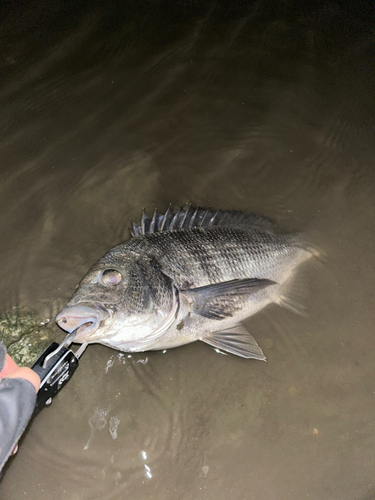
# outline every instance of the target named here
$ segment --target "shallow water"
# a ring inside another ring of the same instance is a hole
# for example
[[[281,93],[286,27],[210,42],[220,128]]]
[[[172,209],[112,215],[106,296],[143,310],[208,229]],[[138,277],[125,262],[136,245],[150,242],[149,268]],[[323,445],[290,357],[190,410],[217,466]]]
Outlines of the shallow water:
[[[64,4],[48,1],[26,4],[7,3],[0,12],[0,110],[0,214],[2,274],[0,296],[3,311],[15,305],[33,309],[40,317],[52,318],[68,299],[79,279],[108,248],[128,237],[129,219],[139,220],[142,208],[165,210],[170,203],[250,210],[272,217],[288,230],[304,229],[327,255],[325,261],[309,269],[309,318],[300,317],[273,305],[247,322],[267,357],[267,364],[222,355],[200,342],[162,353],[150,352],[128,356],[101,346],[89,346],[72,381],[31,424],[14,459],[8,465],[0,484],[2,500],[24,498],[81,500],[92,499],[300,499],[369,500],[375,496],[375,402],[373,349],[374,329],[374,152],[374,13],[343,10],[333,3],[304,10],[286,2],[231,3],[230,9],[219,2],[131,3],[126,7],[96,3]],[[63,338],[56,326],[56,340]]]

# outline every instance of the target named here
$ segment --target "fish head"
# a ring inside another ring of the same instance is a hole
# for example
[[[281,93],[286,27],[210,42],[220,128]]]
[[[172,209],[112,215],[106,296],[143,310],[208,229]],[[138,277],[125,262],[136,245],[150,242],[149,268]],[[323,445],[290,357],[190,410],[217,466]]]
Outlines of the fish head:
[[[151,260],[144,261],[138,260],[124,262],[124,259],[114,259],[108,254],[93,266],[80,282],[68,303],[56,316],[56,322],[63,330],[70,332],[82,325],[73,342],[101,343],[108,346],[129,352],[147,350],[153,342],[163,334],[173,321],[178,307],[178,296],[170,278],[162,273],[157,263]]]

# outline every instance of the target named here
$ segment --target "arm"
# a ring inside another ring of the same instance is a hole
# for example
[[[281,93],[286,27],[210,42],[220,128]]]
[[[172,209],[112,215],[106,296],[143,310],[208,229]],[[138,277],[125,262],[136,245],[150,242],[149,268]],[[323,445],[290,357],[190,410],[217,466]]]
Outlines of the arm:
[[[28,368],[19,368],[16,364],[6,353],[5,347],[0,341],[0,471],[8,459],[25,429],[30,419],[34,409],[36,400],[36,391],[38,390],[40,381],[38,375],[32,370]]]

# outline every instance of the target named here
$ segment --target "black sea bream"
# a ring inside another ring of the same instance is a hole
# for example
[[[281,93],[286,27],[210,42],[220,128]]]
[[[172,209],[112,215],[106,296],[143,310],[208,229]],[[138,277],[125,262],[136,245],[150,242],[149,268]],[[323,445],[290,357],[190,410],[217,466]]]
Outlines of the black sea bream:
[[[288,286],[298,266],[309,259],[315,252],[307,246],[302,234],[280,234],[269,219],[244,212],[196,209],[189,208],[175,213],[169,208],[164,216],[155,211],[152,221],[143,213],[141,226],[133,224],[132,239],[112,248],[85,275],[67,305],[55,318],[59,326],[69,332],[84,324],[73,341],[99,343],[126,352],[167,349],[200,340],[225,351],[247,358],[265,359],[263,352],[241,322],[272,302],[294,309],[294,303],[288,297]]]

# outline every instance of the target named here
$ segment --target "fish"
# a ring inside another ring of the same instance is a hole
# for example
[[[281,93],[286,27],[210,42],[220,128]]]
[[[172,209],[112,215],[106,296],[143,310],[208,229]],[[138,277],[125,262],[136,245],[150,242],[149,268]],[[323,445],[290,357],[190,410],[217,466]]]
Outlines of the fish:
[[[267,217],[246,212],[231,210],[215,210],[189,206],[174,211],[170,206],[163,215],[156,211],[150,219],[144,211],[139,225],[132,222],[131,239],[112,248],[94,264],[80,282],[66,306],[55,316],[58,326],[69,333],[80,327],[73,342],[99,343],[124,352],[138,352],[169,349],[197,341],[203,341],[218,350],[245,358],[265,360],[265,355],[252,335],[242,322],[270,304],[275,303],[297,312],[301,310],[290,292],[298,268],[317,253],[301,233],[284,233]]]

